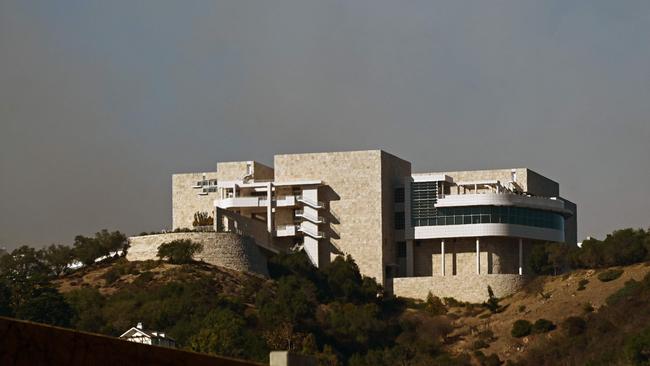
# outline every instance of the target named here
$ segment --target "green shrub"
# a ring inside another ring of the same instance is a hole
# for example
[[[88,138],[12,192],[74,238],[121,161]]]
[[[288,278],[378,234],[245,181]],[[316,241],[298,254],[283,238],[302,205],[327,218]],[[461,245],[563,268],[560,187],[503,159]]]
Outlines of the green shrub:
[[[511,335],[516,338],[520,338],[526,336],[530,334],[532,329],[532,325],[529,321],[520,319],[514,322],[511,331]]]
[[[640,291],[642,287],[642,283],[631,279],[626,281],[625,285],[620,289],[611,295],[606,299],[606,303],[611,306],[616,304],[622,300],[628,297],[632,296]]]
[[[487,330],[482,331],[477,334],[478,338],[484,340],[493,340],[494,338],[494,332],[489,329],[485,329]]]
[[[533,324],[532,328],[532,332],[538,334],[542,333],[546,333],[555,329],[556,327],[554,323],[546,319],[539,319]]]
[[[599,273],[597,277],[600,281],[605,282],[607,282],[618,279],[623,273],[624,271],[621,269],[612,269]]]
[[[572,316],[565,319],[561,324],[562,329],[566,332],[568,336],[576,336],[581,334],[585,332],[587,325],[584,319],[574,316]]]
[[[202,251],[203,249],[203,245],[199,243],[195,243],[190,240],[175,240],[170,242],[161,244],[158,249],[157,256],[162,260],[167,260],[171,263],[176,264],[185,264],[193,262],[193,255]]]
[[[500,311],[501,310],[501,306],[499,304],[499,299],[495,296],[493,291],[491,287],[489,286],[487,287],[488,295],[488,299],[487,301],[483,303],[483,306],[487,308],[492,313],[496,313]]]
[[[461,307],[465,306],[465,302],[461,302],[456,299],[452,297],[444,297],[443,300],[445,304],[446,305],[450,307]]]
[[[525,312],[526,308],[526,306],[524,305],[520,305],[518,308],[518,312],[521,313]]]
[[[480,339],[473,342],[473,349],[476,350],[489,347],[489,344],[485,341]]]
[[[428,292],[427,299],[425,305],[425,311],[434,316],[439,315],[443,315],[447,313],[447,310],[445,306],[442,302],[437,296],[433,296],[431,292]]]
[[[646,328],[638,334],[630,336],[625,342],[623,348],[623,352],[627,360],[631,362],[634,365],[646,365],[650,364],[650,328]]]
[[[589,282],[589,280],[585,279],[581,279],[578,284],[578,286],[577,291],[581,291],[586,289],[586,286]]]
[[[107,285],[109,285],[115,283],[121,276],[119,271],[117,268],[113,267],[106,272],[104,274],[102,277],[105,281]]]

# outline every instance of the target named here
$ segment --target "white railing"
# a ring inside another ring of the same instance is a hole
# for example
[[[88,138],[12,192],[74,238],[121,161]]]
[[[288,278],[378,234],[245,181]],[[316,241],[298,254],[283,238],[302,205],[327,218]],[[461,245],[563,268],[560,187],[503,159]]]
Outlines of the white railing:
[[[302,232],[314,238],[319,239],[325,238],[325,233],[321,231],[316,231],[309,229],[308,228],[304,226],[300,226],[299,228],[298,226],[298,231]]]
[[[301,195],[297,196],[297,198],[298,201],[308,205],[314,208],[315,208],[319,209],[324,207],[324,203],[319,201],[315,201],[305,197]]]
[[[324,223],[325,221],[324,217],[318,216],[314,216],[307,214],[302,210],[296,210],[295,215],[297,217],[303,218],[307,220],[317,224]]]

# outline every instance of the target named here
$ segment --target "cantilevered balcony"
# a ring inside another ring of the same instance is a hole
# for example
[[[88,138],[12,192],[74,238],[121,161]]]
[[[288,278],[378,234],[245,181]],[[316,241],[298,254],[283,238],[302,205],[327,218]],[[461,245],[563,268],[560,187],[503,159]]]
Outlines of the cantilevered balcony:
[[[324,207],[324,203],[319,201],[316,201],[312,200],[301,195],[296,197],[297,201],[316,209],[320,209]]]
[[[297,232],[297,225],[284,225],[276,227],[275,236],[278,237],[288,237],[295,236]]]
[[[322,239],[326,237],[324,232],[312,229],[312,228],[302,225],[298,227],[298,231],[299,231],[313,238],[318,239]]]
[[[317,224],[325,223],[325,219],[323,217],[305,213],[303,210],[296,210],[295,215],[296,217],[301,218],[302,218],[311,222]]]
[[[268,207],[268,198],[261,196],[260,197],[254,196],[244,196],[240,197],[233,197],[218,199],[217,206],[224,209],[235,208],[243,208]],[[288,196],[282,196],[273,199],[275,207],[291,207],[296,205],[296,197],[290,195]]]

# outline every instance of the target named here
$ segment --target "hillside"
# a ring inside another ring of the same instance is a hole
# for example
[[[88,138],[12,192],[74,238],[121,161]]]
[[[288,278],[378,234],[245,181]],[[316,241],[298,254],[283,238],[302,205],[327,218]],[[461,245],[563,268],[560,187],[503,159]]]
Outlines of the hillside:
[[[500,301],[504,311],[494,314],[482,308],[460,307],[450,307],[448,315],[453,319],[454,331],[449,335],[453,342],[447,345],[447,349],[454,354],[472,351],[479,348],[485,354],[495,354],[502,360],[515,360],[526,359],[529,353],[538,353],[540,347],[548,346],[548,340],[561,338],[563,333],[560,327],[547,333],[531,335],[519,338],[513,337],[510,333],[514,322],[519,319],[524,319],[533,323],[539,319],[546,319],[557,325],[570,316],[584,317],[589,327],[589,321],[600,316],[601,311],[606,308],[608,298],[623,288],[629,280],[642,281],[650,271],[648,263],[622,267],[617,267],[624,271],[620,277],[607,283],[597,279],[597,275],[607,270],[578,270],[559,276],[541,276],[527,286],[523,291]],[[635,324],[624,332],[631,333],[637,332],[650,325],[647,321]],[[614,304],[611,308],[618,312],[626,312],[621,304]],[[578,290],[581,281],[587,280],[583,290]],[[480,340],[486,344],[474,344]],[[559,359],[555,364],[562,364]]]
[[[138,321],[160,327],[186,345],[202,327],[177,325],[173,321],[193,323],[191,318],[160,321],[167,316],[152,316],[152,304],[164,307],[175,307],[165,302],[170,300],[156,296],[157,291],[171,284],[201,282],[207,297],[216,299],[204,310],[193,310],[209,312],[210,306],[230,308],[243,315],[244,327],[254,334],[266,336],[267,345],[287,346],[293,341],[295,350],[320,354],[325,364],[336,364],[334,355],[355,365],[373,364],[371,356],[350,358],[358,347],[383,358],[391,357],[380,350],[394,349],[405,333],[393,328],[407,320],[416,325],[417,336],[413,342],[419,342],[419,337],[439,337],[440,343],[433,342],[430,355],[440,357],[447,351],[450,355],[443,364],[490,364],[490,358],[482,356],[495,354],[501,361],[508,360],[525,364],[542,364],[539,348],[550,347],[548,343],[566,336],[560,324],[569,316],[578,316],[586,319],[588,325],[601,315],[609,297],[621,289],[630,280],[641,281],[650,271],[650,266],[642,263],[621,268],[624,274],[614,280],[605,283],[597,279],[597,275],[605,270],[578,270],[559,276],[541,276],[519,293],[499,301],[502,311],[493,314],[482,305],[458,304],[448,299],[442,311],[434,305],[415,301],[394,301],[384,304],[369,313],[360,311],[359,302],[346,305],[336,301],[324,301],[320,294],[310,300],[315,312],[307,311],[302,315],[312,319],[307,322],[294,318],[292,327],[287,328],[287,323],[270,321],[260,312],[265,300],[260,300],[260,294],[269,289],[277,295],[277,281],[237,272],[201,263],[186,265],[175,265],[159,262],[128,262],[120,259],[111,263],[100,264],[66,275],[55,282],[60,291],[68,296],[84,289],[95,289],[108,300],[103,303],[107,325],[97,331],[114,335]],[[550,332],[515,338],[510,333],[513,323],[521,318],[533,323],[539,319],[547,319],[558,327]],[[368,324],[355,324],[353,319],[331,319],[333,308]],[[622,334],[638,332],[649,323],[643,321],[630,328],[618,330]],[[572,351],[565,363],[559,358],[555,364],[571,364],[568,360],[579,356],[580,352]],[[300,292],[302,287],[311,288],[308,283],[294,284],[293,291]],[[127,310],[125,314],[109,319],[116,309]],[[336,344],[333,338],[346,336],[352,339]],[[144,299],[136,288],[152,295],[150,299]],[[308,278],[318,272],[302,272],[304,268],[297,271]],[[354,339],[355,335],[366,337],[361,343]],[[310,278],[317,283],[328,278]],[[447,311],[446,315],[436,317],[437,313]],[[413,360],[412,365],[427,364]],[[114,297],[123,299],[112,304]],[[269,332],[270,324],[275,327],[275,331]],[[582,280],[584,290],[578,290]],[[538,357],[532,362],[529,357]],[[315,296],[302,293],[306,297]],[[299,305],[308,306],[309,302]]]

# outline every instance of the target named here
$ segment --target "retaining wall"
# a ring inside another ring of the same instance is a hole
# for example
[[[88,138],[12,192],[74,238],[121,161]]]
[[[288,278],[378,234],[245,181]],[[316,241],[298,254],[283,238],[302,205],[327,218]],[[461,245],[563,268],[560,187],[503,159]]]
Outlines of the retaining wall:
[[[252,238],[231,233],[199,232],[189,233],[169,233],[152,235],[129,237],[130,246],[126,258],[131,261],[157,260],[157,248],[162,244],[176,240],[190,240],[194,242],[203,244],[204,248],[202,252],[195,255],[193,259],[238,271],[255,273],[264,276],[268,276],[267,262],[265,257],[257,246]]]
[[[423,277],[406,277],[393,279],[393,292],[397,296],[426,300],[429,291],[435,296],[442,297],[454,297],[456,300],[476,303],[482,302],[488,299],[488,294],[487,287],[490,286],[497,297],[504,297],[512,294],[521,289],[530,278],[527,276],[522,276],[515,274],[485,274],[475,275],[467,275],[445,276],[438,275]]]

